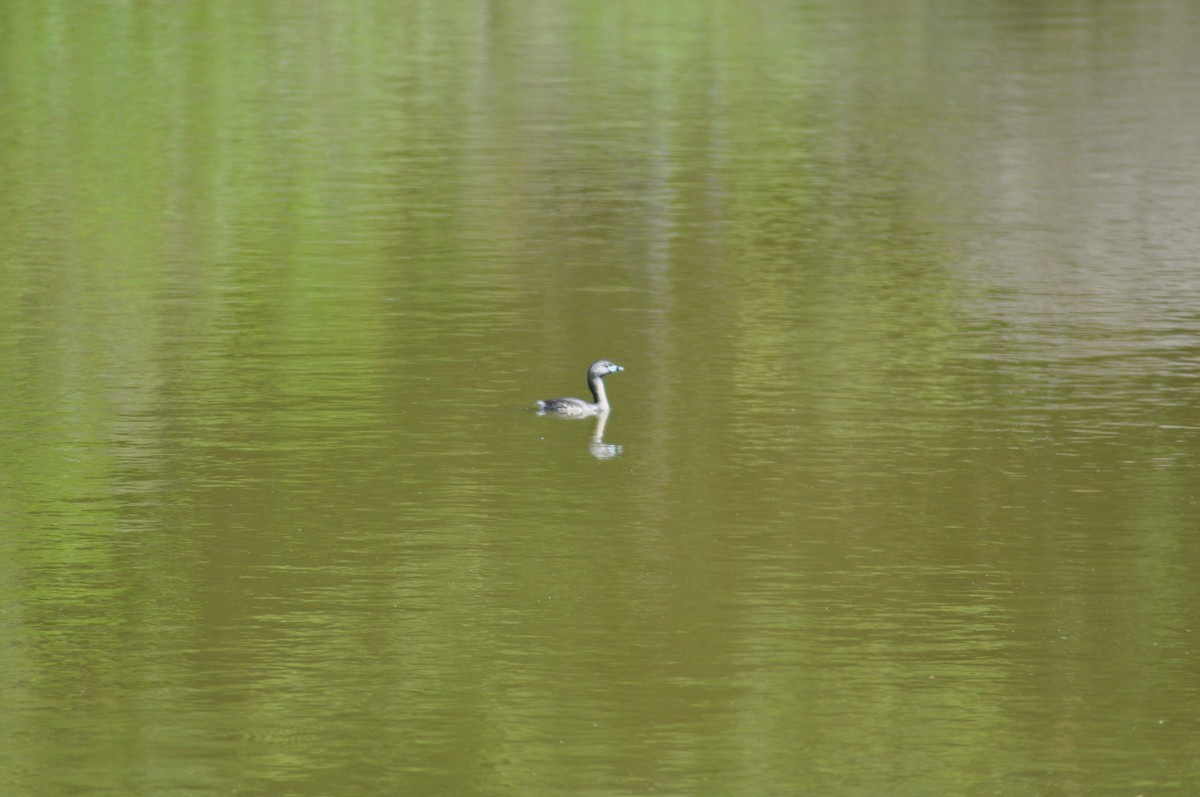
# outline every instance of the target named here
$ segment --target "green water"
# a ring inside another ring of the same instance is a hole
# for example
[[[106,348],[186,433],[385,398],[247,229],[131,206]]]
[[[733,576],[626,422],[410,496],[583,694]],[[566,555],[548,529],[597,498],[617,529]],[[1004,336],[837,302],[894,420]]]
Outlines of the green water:
[[[576,2],[556,3],[0,3],[0,793],[7,795],[1195,795],[1200,789],[1200,137],[1200,17],[1188,3]],[[627,368],[606,381],[614,408],[603,424],[536,417],[535,399],[586,393],[584,369],[602,356]]]

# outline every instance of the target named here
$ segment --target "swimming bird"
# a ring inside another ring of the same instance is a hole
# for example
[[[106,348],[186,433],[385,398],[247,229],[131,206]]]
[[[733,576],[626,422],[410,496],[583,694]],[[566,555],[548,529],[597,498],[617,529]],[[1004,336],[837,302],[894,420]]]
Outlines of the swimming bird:
[[[582,418],[607,413],[610,409],[602,378],[609,374],[624,371],[623,367],[602,359],[592,363],[588,370],[588,384],[594,399],[594,403],[582,399],[570,397],[546,399],[537,402],[539,414],[550,414],[566,417]]]

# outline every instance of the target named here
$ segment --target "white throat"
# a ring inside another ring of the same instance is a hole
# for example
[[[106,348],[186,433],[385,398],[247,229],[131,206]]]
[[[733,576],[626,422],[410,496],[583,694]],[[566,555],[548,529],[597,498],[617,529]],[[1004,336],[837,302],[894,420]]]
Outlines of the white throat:
[[[609,406],[602,377],[597,376],[590,380],[590,385],[597,407],[603,411],[607,411]]]

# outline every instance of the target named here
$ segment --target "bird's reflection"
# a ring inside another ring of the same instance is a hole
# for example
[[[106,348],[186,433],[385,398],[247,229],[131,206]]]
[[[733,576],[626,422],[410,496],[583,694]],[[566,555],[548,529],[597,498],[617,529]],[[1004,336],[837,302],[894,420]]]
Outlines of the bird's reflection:
[[[605,443],[603,437],[609,413],[602,412],[597,414],[594,428],[588,446],[589,453],[597,459],[612,459],[621,454],[623,449],[621,445],[617,444]]]
[[[623,447],[618,444],[606,443],[603,438],[609,415],[608,410],[594,413],[595,422],[588,443],[588,451],[593,457],[603,460],[615,458],[622,453]],[[577,416],[573,417],[567,416],[558,416],[566,420],[582,420]],[[538,415],[547,415],[550,413],[539,412]]]

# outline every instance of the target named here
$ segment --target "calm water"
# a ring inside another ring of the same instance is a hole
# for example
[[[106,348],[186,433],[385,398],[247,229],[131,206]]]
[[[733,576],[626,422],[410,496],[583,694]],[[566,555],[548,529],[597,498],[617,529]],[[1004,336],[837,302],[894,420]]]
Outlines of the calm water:
[[[563,3],[259,3],[135,4],[0,3],[0,700],[0,792],[15,795],[1196,795],[1200,780],[1200,12],[1179,2],[579,2]],[[534,399],[585,392],[584,368],[604,356],[628,369],[607,379],[614,410],[605,426],[535,417]]]

